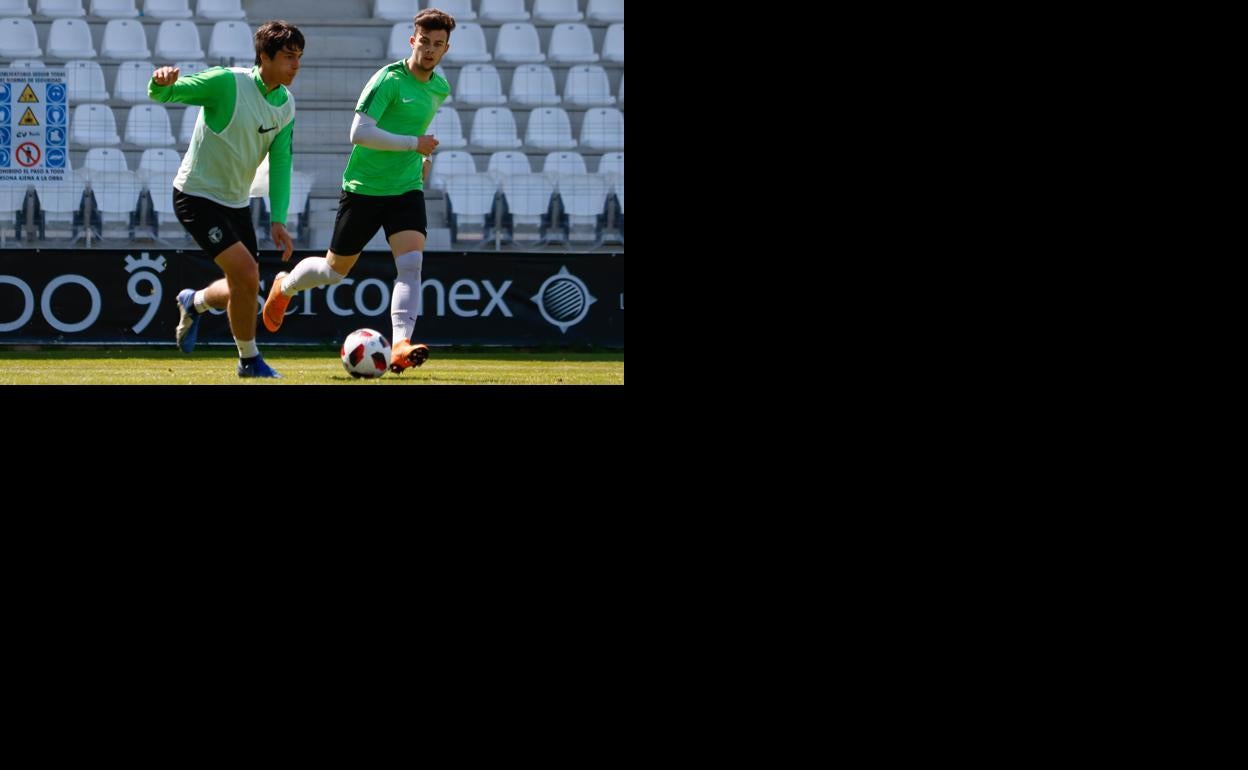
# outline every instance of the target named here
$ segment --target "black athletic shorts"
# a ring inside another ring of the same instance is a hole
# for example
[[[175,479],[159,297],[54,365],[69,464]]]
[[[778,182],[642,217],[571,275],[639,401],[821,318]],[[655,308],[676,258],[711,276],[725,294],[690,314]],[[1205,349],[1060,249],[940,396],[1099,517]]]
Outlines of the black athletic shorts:
[[[255,230],[252,225],[250,206],[238,209],[226,207],[201,197],[186,194],[173,188],[174,209],[178,219],[192,236],[206,255],[213,259],[226,249],[241,241],[255,259],[258,255],[258,245]]]
[[[360,253],[376,233],[379,227],[383,228],[387,239],[396,233],[407,230],[413,230],[427,235],[427,223],[423,191],[413,190],[397,196],[372,196],[353,193],[343,190],[341,196],[330,247],[335,254],[350,256]]]

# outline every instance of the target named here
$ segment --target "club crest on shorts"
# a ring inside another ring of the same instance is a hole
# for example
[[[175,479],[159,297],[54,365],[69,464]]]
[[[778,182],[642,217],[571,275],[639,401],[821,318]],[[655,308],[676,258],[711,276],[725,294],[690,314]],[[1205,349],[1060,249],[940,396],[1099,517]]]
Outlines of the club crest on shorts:
[[[222,230],[218,227],[214,227],[209,230],[209,240],[215,244],[220,242],[223,236]]]

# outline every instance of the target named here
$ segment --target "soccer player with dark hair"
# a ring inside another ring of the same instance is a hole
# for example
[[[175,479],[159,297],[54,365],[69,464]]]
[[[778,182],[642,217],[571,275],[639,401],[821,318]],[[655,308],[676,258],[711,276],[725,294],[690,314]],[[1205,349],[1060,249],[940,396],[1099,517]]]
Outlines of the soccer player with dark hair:
[[[279,272],[267,297],[262,316],[266,329],[277,332],[291,298],[297,292],[340,282],[352,268],[363,249],[380,228],[385,231],[398,270],[391,297],[392,343],[391,370],[397,373],[411,366],[420,366],[430,354],[427,345],[411,342],[417,314],[427,227],[423,185],[431,164],[429,157],[439,141],[425,132],[450,92],[449,82],[433,71],[449,48],[449,37],[456,24],[453,17],[437,9],[424,9],[415,18],[409,58],[389,64],[374,74],[361,92],[350,133],[353,148],[344,173],[340,202],[330,247],[325,257],[303,258],[288,274]]]
[[[241,377],[281,377],[260,357],[255,338],[259,283],[258,246],[250,215],[250,188],[258,167],[268,155],[272,240],[283,249],[283,260],[289,259],[294,244],[285,226],[290,197],[292,140],[296,104],[288,89],[299,70],[305,42],[300,29],[284,21],[268,21],[255,32],[256,66],[249,69],[216,67],[182,78],[178,67],[163,66],[155,70],[147,90],[153,100],[202,106],[190,145],[172,185],[176,216],[208,257],[220,267],[225,277],[200,290],[185,289],[177,295],[180,318],[174,339],[185,354],[194,350],[201,314],[211,308],[227,310],[230,326],[240,355],[236,373]]]

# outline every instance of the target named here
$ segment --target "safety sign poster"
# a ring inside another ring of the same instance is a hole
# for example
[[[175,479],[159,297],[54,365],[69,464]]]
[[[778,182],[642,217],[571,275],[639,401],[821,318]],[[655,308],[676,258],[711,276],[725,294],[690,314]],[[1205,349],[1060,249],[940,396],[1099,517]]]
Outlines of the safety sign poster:
[[[57,67],[31,69],[0,69],[0,183],[24,183],[54,181],[64,181],[70,164],[68,154],[69,111],[65,68]]]

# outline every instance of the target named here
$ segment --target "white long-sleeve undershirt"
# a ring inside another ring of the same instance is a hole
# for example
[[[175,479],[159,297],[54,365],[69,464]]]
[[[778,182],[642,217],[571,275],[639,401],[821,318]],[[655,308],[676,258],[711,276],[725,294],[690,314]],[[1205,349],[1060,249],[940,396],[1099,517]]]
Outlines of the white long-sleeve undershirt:
[[[356,112],[350,132],[350,139],[353,144],[377,150],[402,151],[410,151],[415,150],[419,137],[396,134],[381,129],[377,126],[376,121],[364,113]]]

